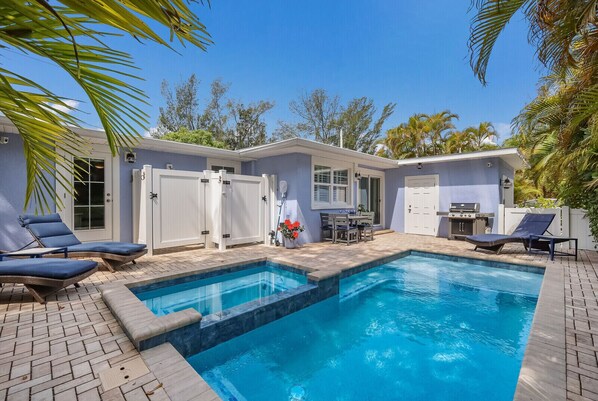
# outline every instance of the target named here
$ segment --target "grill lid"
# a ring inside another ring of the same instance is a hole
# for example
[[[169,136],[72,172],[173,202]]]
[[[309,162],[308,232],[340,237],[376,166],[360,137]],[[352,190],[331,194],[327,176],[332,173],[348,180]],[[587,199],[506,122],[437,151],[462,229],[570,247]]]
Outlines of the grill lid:
[[[478,203],[461,203],[455,202],[457,203],[451,203],[450,206],[449,211],[452,212],[465,212],[478,213],[480,209],[480,204]]]

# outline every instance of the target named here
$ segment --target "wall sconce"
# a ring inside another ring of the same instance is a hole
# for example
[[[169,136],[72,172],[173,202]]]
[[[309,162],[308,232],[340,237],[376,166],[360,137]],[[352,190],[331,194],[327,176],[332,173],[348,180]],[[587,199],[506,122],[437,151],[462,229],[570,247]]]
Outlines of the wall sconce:
[[[423,166],[422,163],[418,163],[417,165],[417,169],[420,170],[421,170]]]
[[[128,163],[132,164],[136,162],[136,153],[132,152],[127,152],[124,154],[125,162]]]
[[[359,180],[361,177],[361,173],[359,172],[355,172],[354,176],[355,178],[355,180]]]
[[[174,168],[172,163],[166,163],[166,169],[170,170],[174,170],[172,169]]]
[[[509,189],[513,186],[513,182],[507,177],[503,180],[501,180],[501,184],[504,190],[505,189]]]

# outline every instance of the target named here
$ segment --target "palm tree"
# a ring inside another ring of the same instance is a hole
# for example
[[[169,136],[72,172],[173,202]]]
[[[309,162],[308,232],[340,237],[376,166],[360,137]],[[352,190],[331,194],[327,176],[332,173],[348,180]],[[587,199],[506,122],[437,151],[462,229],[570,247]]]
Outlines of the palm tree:
[[[443,150],[443,144],[445,140],[445,134],[449,131],[455,129],[453,122],[453,120],[460,117],[456,114],[452,113],[448,110],[444,110],[444,111],[430,115],[426,115],[428,127],[430,134],[431,155],[439,155]]]
[[[464,130],[469,134],[471,145],[474,150],[485,150],[494,148],[498,147],[496,146],[495,141],[498,136],[493,126],[490,122],[482,122],[476,127],[469,127]]]
[[[105,40],[116,35],[130,34],[138,41],[148,41],[171,47],[169,43],[147,25],[148,19],[170,29],[170,40],[176,38],[182,43],[189,43],[204,50],[211,42],[205,27],[182,0],[151,0],[139,1],[105,0],[101,2],[62,0],[51,2],[44,0],[27,1],[9,0],[0,3],[0,47],[19,51],[26,55],[42,57],[63,69],[85,92],[98,115],[105,131],[108,144],[114,155],[122,147],[127,148],[135,144],[141,129],[147,126],[147,115],[137,106],[147,102],[147,97],[131,83],[138,79],[133,74],[134,63],[127,53],[112,48]],[[73,110],[62,96],[51,92],[36,82],[14,71],[0,68],[0,111],[15,124],[24,142],[24,152],[27,164],[27,185],[25,207],[33,200],[37,210],[49,210],[49,200],[54,198],[53,176],[66,189],[73,185],[57,172],[61,168],[73,170],[72,163],[61,155],[72,156],[86,147],[85,141],[73,130],[82,122],[68,113]]]
[[[452,131],[446,138],[444,144],[444,153],[460,153],[469,152],[473,150],[472,135],[467,129],[462,131]]]
[[[551,72],[543,80],[543,84],[536,99],[527,105],[515,121],[520,135],[526,136],[535,179],[537,185],[549,185],[542,191],[551,191],[557,194],[572,207],[582,207],[587,209],[593,236],[598,238],[598,19],[598,3],[594,0],[501,0],[475,0],[477,14],[473,21],[469,43],[472,68],[480,80],[485,83],[486,71],[493,48],[501,32],[516,13],[523,12],[530,24],[530,41],[535,45],[539,59]]]

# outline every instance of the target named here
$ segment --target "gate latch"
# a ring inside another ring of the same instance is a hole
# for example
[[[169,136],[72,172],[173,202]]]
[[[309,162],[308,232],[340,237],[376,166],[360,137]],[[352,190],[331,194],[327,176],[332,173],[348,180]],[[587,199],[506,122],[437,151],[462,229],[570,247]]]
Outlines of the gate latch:
[[[265,194],[264,197],[263,195],[261,199],[265,202],[267,202],[267,198]]]
[[[158,198],[158,194],[156,193],[150,192],[150,199],[154,199]]]

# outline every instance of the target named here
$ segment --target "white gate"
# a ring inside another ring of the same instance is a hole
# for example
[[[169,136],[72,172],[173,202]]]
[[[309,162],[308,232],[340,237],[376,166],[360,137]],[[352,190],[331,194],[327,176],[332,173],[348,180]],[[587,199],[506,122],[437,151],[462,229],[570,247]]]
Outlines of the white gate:
[[[200,172],[156,169],[145,165],[142,172],[133,174],[133,193],[138,193],[138,207],[134,203],[133,220],[136,225],[133,231],[139,235],[134,240],[147,244],[150,255],[154,249],[158,249],[188,245],[203,244],[208,247],[218,244],[220,249],[224,250],[226,246],[267,241],[266,231],[269,226],[272,205],[276,205],[274,200],[269,201],[268,196],[270,192],[268,175],[260,177],[228,174],[223,170],[217,173],[209,171]]]
[[[153,236],[153,247],[157,249],[203,243],[205,242],[206,220],[205,216],[206,212],[205,183],[201,183],[204,174],[199,172],[153,169],[153,189],[150,194],[152,202]]]
[[[218,173],[212,173],[210,180],[210,208],[213,222],[220,222],[212,225],[212,241],[218,244],[221,248],[225,246],[267,241],[265,233],[270,215],[268,198],[266,194],[269,193],[269,181],[265,175],[261,177],[231,174],[227,174],[223,169]]]

